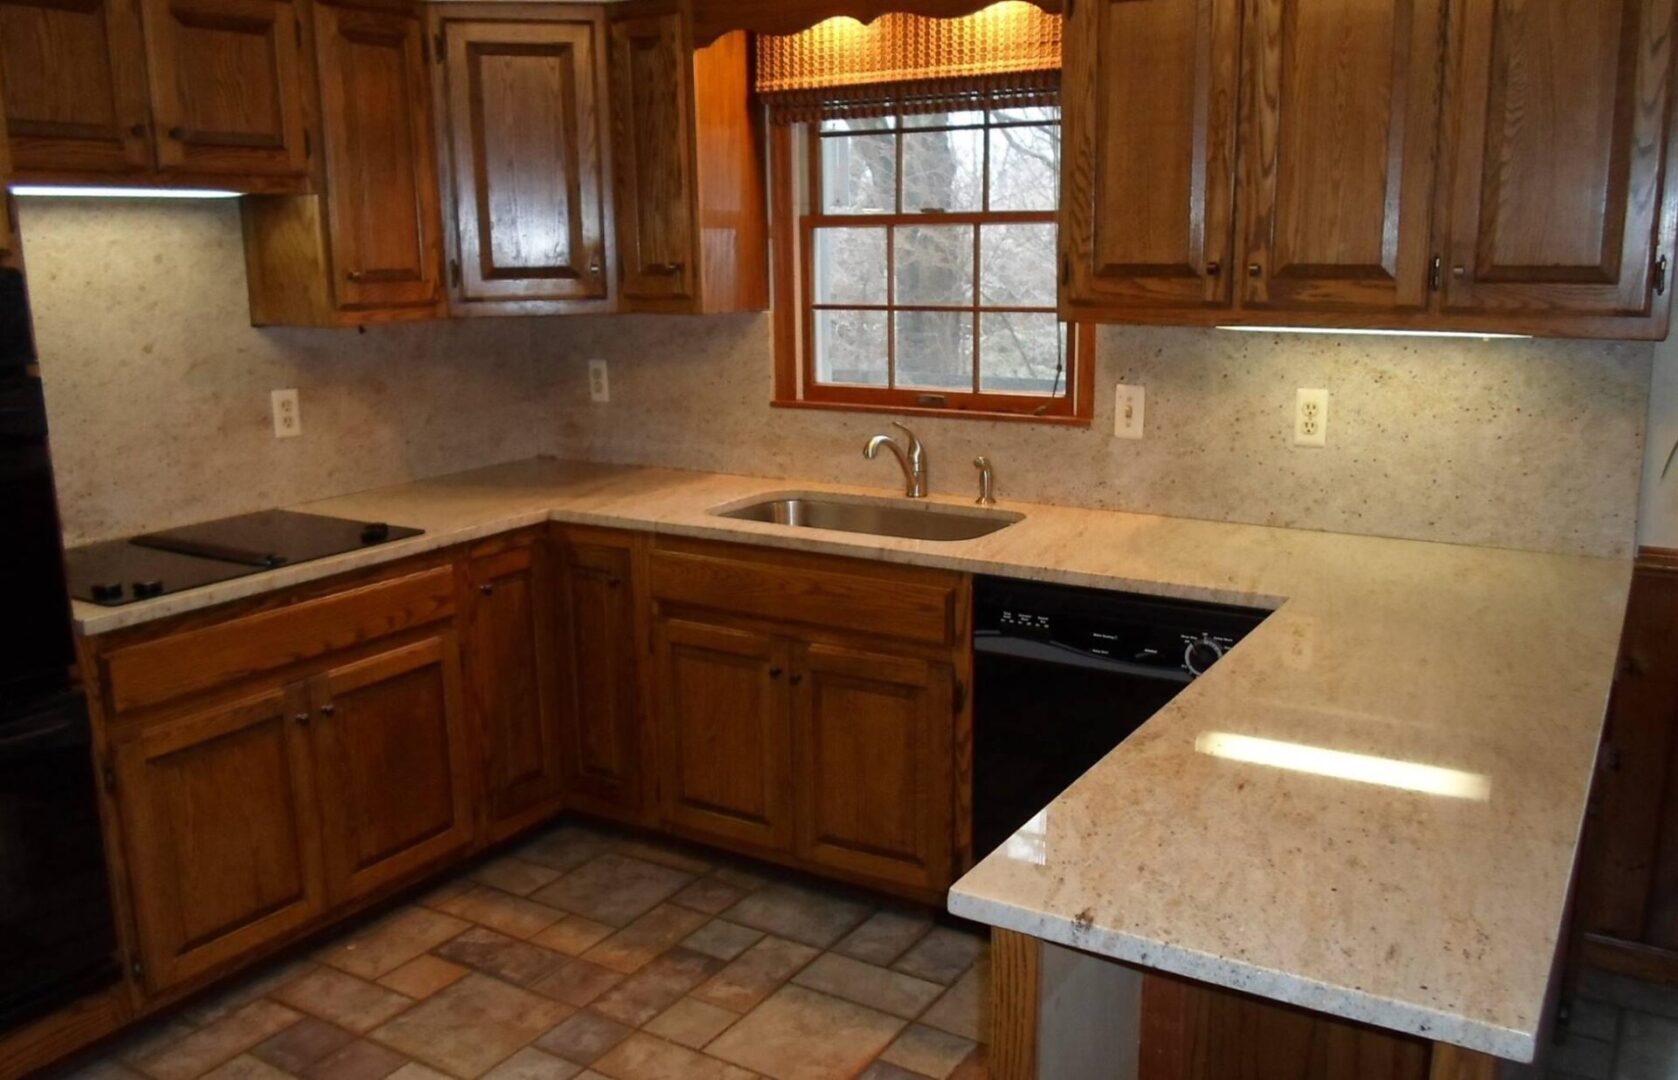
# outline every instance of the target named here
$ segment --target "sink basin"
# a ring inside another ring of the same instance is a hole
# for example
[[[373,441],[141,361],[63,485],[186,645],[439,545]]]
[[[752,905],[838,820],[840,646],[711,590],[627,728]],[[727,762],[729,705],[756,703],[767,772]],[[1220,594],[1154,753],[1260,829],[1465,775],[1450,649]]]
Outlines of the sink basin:
[[[834,496],[788,495],[774,496],[732,509],[715,511],[721,517],[791,526],[935,541],[968,540],[988,535],[1024,518],[1021,514],[1006,511],[972,510],[928,503],[909,505]]]

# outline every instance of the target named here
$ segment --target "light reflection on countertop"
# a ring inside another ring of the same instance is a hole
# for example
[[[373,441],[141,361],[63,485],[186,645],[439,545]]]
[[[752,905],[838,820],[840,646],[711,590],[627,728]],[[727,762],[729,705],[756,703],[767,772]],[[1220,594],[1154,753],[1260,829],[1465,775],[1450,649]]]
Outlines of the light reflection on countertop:
[[[1374,784],[1447,797],[1485,800],[1490,797],[1490,779],[1485,775],[1445,767],[1240,734],[1218,731],[1202,733],[1195,741],[1195,751],[1231,761],[1290,770],[1359,783]]]

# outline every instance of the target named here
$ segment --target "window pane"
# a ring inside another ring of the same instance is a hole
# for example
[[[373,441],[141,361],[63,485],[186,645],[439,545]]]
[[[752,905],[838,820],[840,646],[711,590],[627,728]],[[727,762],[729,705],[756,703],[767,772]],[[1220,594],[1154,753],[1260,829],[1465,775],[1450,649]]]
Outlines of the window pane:
[[[952,212],[975,211],[982,207],[983,129],[907,132],[903,133],[903,212],[941,211]]]
[[[972,304],[973,242],[973,227],[968,225],[904,226],[895,229],[895,302],[899,305],[931,304],[968,305]]]
[[[823,210],[836,213],[894,212],[895,208],[896,182],[895,135],[885,134],[834,137],[821,139]]]
[[[824,304],[885,304],[887,275],[886,232],[885,228],[822,228],[815,230],[812,269],[813,294],[816,302]]]
[[[873,131],[890,130],[896,125],[896,119],[893,115],[879,117],[863,117],[828,119],[822,121],[820,130],[824,132],[865,131]]]
[[[980,318],[981,350],[981,390],[985,392],[1019,394],[1049,394],[1053,389],[1063,396],[1066,391],[1064,374],[1056,387],[1056,362],[1064,352],[1064,327],[1055,314],[984,312]]]
[[[813,313],[813,322],[816,378],[818,382],[879,386],[887,385],[886,313],[882,311],[819,310]]]
[[[958,111],[954,112],[910,113],[901,118],[901,126],[905,129],[972,126],[981,126],[984,122],[984,113],[980,111]]]
[[[981,304],[1013,307],[1032,306],[1052,308],[1056,305],[1055,263],[1056,259],[1056,227],[1052,223],[985,225],[981,227]]]
[[[1058,124],[1060,120],[1060,111],[1058,106],[1024,106],[1002,107],[992,110],[990,117],[994,124],[1023,122],[1038,124]]]
[[[898,312],[895,317],[897,373],[896,384],[901,387],[970,391],[972,387],[972,314],[968,312]]]
[[[990,130],[990,209],[1002,211],[1044,211],[1057,209],[1058,200],[1060,129],[1056,126],[998,128]]]

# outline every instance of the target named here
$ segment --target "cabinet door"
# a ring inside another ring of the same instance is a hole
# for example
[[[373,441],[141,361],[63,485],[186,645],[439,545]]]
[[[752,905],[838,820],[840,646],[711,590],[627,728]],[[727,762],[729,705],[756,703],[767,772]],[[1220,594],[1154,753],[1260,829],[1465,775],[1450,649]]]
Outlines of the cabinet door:
[[[695,245],[693,211],[691,109],[691,59],[686,48],[679,14],[619,18],[611,22],[612,114],[619,257],[621,265],[621,294],[625,301],[688,298],[695,296]]]
[[[954,824],[952,673],[947,666],[910,657],[864,652],[834,645],[803,646],[794,662],[793,786],[797,793],[797,854],[814,862],[905,884],[937,888],[948,884]]]
[[[543,549],[528,543],[472,560],[468,571],[472,590],[467,657],[468,697],[475,730],[483,748],[487,789],[484,800],[492,842],[556,810],[560,789],[560,738],[551,687],[552,626],[543,599],[550,593]]]
[[[1244,307],[1287,310],[1416,311],[1427,305],[1441,60],[1442,0],[1251,0],[1245,29],[1246,91],[1242,99],[1241,199],[1246,251],[1241,274]]]
[[[635,593],[632,587],[632,552],[629,547],[567,539],[560,546],[560,653],[565,672],[563,781],[570,803],[586,811],[629,821],[641,820],[644,808],[643,764],[645,760]]]
[[[0,0],[0,100],[4,105],[16,169],[27,172],[50,173],[80,172],[121,173],[142,171],[150,165],[146,87],[139,17],[132,0]]]
[[[146,984],[155,993],[294,930],[324,909],[319,833],[305,724],[309,716],[300,684],[260,692],[151,727],[116,748],[117,790]]]
[[[1449,215],[1444,292],[1446,309],[1543,315],[1642,314],[1651,308],[1668,125],[1673,27],[1673,0],[1487,0],[1454,5],[1448,117],[1454,136],[1448,152]]]
[[[1063,262],[1062,307],[1083,305],[1114,310],[1218,308],[1229,305],[1240,0],[1094,0],[1076,5],[1065,37],[1063,85],[1063,183],[1060,240]]]
[[[11,200],[5,193],[12,172],[4,112],[0,109],[0,257],[12,253],[15,248],[14,230]]]
[[[657,636],[661,726],[659,748],[660,792],[664,821],[689,832],[776,849],[791,848],[789,717],[786,685],[787,647],[781,640],[753,631],[671,618],[660,621]]]
[[[600,19],[544,22],[449,22],[445,24],[446,129],[451,157],[453,212],[458,241],[456,298],[461,301],[566,301],[606,298],[602,89],[599,50]]]
[[[471,796],[460,702],[459,657],[452,631],[333,668],[311,680],[310,697],[316,716],[314,731],[328,888],[334,902],[371,892],[460,850],[471,840]]]
[[[338,305],[346,309],[415,306],[434,303],[438,296],[440,255],[439,212],[428,105],[428,86],[421,29],[417,19],[389,13],[336,8],[317,6],[317,48],[320,73],[333,286]]]
[[[157,163],[161,170],[217,174],[298,176],[307,172],[299,18],[290,0],[141,0],[153,112],[157,135]]]

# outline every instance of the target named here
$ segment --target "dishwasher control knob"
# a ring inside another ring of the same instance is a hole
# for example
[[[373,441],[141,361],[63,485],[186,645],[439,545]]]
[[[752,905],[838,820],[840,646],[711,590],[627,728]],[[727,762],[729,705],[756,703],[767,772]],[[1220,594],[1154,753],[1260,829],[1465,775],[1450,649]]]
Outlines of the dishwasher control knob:
[[[1184,655],[1184,666],[1193,675],[1200,675],[1224,654],[1224,647],[1208,635],[1203,635],[1187,643]]]

